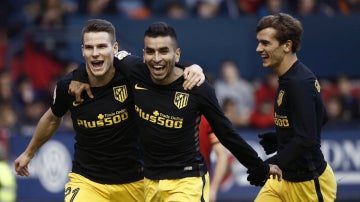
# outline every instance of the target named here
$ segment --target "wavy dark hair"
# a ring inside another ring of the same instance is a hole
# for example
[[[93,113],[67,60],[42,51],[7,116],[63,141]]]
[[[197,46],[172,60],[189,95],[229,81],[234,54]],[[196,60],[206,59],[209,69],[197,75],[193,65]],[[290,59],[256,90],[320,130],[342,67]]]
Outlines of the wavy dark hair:
[[[281,44],[285,43],[287,40],[291,40],[293,44],[292,48],[292,52],[296,52],[300,50],[301,46],[301,40],[303,33],[303,28],[301,22],[297,19],[288,14],[283,13],[279,13],[277,14],[265,16],[261,18],[257,25],[256,29],[256,33],[257,33],[262,30],[269,27],[273,28],[278,31],[277,32],[275,37],[280,43]]]

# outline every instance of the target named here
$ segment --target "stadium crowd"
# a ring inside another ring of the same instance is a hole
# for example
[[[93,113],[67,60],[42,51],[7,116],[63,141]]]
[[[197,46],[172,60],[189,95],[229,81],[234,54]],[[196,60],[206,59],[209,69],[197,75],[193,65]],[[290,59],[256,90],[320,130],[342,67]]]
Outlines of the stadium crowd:
[[[0,31],[0,128],[10,134],[32,135],[37,121],[48,107],[48,103],[51,101],[54,84],[59,77],[71,71],[77,64],[67,58],[66,41],[52,38],[45,35],[35,36],[31,34],[34,29],[44,32],[51,31],[60,31],[68,29],[67,19],[71,15],[83,15],[96,18],[101,15],[118,15],[125,18],[134,19],[146,19],[152,17],[163,17],[179,19],[192,18],[208,18],[221,17],[236,18],[246,16],[262,16],[281,11],[305,16],[310,15],[321,15],[330,17],[335,14],[346,15],[355,15],[360,13],[360,1],[348,0],[250,0],[136,0],[19,0],[13,1],[5,0],[0,3],[0,20],[1,24]],[[218,75],[207,75],[212,80],[221,105],[225,113],[238,128],[249,128],[262,129],[273,126],[273,102],[276,95],[277,80],[276,76],[269,74],[262,78],[254,80],[248,80],[241,75],[241,67],[233,61],[226,61],[218,65],[221,70]],[[321,80],[323,91],[323,97],[326,103],[330,119],[329,127],[341,127],[345,125],[359,124],[360,116],[360,80],[356,78],[351,78],[346,75],[341,75],[337,78],[326,78]],[[61,130],[72,130],[71,120],[65,116]],[[44,72],[43,66],[47,66]]]

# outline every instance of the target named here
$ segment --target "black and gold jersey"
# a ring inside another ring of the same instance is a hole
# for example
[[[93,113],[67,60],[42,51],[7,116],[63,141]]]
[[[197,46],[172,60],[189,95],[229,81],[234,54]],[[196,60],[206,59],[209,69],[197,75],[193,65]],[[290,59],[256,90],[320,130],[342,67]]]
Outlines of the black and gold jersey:
[[[199,124],[201,115],[204,114],[221,143],[234,154],[241,163],[251,170],[260,167],[266,167],[255,151],[242,139],[233,127],[229,120],[225,117],[218,103],[214,90],[210,84],[206,82],[199,87],[195,87],[191,90],[184,90],[182,86],[184,79],[181,77],[169,85],[156,85],[151,80],[150,73],[145,65],[140,58],[132,55],[115,59],[115,66],[125,73],[129,78],[134,95],[135,109],[138,118],[144,161],[144,174],[147,178],[156,180],[163,179],[171,179],[195,176],[201,176],[207,172],[205,162],[200,153],[199,146]]]
[[[322,99],[320,85],[314,74],[298,60],[286,73],[279,78],[279,86],[274,108],[274,117],[276,130],[279,146],[277,155],[272,159],[276,159],[275,163],[282,169],[284,179],[291,181],[304,181],[313,179],[314,174],[319,175],[326,169],[326,163],[321,148],[321,129],[328,119]]]
[[[118,184],[127,183],[139,180],[143,178],[142,165],[138,143],[139,132],[135,122],[136,116],[134,109],[133,95],[128,80],[122,75],[117,70],[114,77],[106,86],[91,88],[94,98],[87,97],[86,92],[84,95],[85,101],[80,104],[74,102],[76,99],[68,94],[69,84],[72,78],[72,73],[58,81],[54,94],[54,98],[51,108],[53,112],[56,116],[61,117],[70,109],[74,129],[76,133],[75,138],[73,166],[72,171],[81,175],[95,182],[109,184]]]

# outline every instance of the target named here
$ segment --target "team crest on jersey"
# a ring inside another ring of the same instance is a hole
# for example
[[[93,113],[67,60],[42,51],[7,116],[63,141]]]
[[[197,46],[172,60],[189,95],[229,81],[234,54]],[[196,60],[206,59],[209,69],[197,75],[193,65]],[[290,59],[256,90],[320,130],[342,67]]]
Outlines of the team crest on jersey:
[[[128,93],[127,90],[126,85],[121,85],[123,86],[119,86],[113,87],[114,97],[116,100],[123,103],[127,98],[128,97]]]
[[[174,101],[175,106],[179,109],[183,108],[188,105],[189,94],[180,92],[176,92],[175,96]]]
[[[120,60],[121,60],[127,56],[132,54],[126,51],[119,51],[119,52],[115,54],[115,57],[119,59]]]
[[[320,94],[320,92],[321,88],[319,83],[318,80],[315,80],[315,87]]]
[[[278,93],[277,103],[279,107],[282,103],[282,100],[285,93],[283,90],[280,90],[279,95]]]

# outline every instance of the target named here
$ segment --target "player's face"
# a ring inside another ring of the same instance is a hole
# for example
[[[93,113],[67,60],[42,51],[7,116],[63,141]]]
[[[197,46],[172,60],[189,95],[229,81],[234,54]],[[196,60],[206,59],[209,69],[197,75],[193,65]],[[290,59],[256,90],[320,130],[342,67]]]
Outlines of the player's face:
[[[106,32],[90,32],[84,34],[83,38],[82,53],[85,60],[87,69],[89,76],[99,77],[100,76],[104,76],[108,73],[110,68],[112,67],[113,63],[114,54],[118,52],[118,45],[116,42],[112,45],[111,35]]]
[[[256,37],[258,42],[257,49],[256,47],[256,52],[259,53],[262,59],[263,63],[263,67],[269,67],[275,69],[279,67],[283,61],[285,55],[284,46],[284,45],[279,43],[279,41],[275,38],[276,34],[277,31],[273,28],[265,28],[257,33]]]
[[[148,68],[150,72],[152,80],[156,83],[161,85],[169,84],[172,79],[174,72],[175,63],[179,61],[180,55],[180,49],[176,47],[176,44],[170,36],[166,36],[164,37],[160,36],[155,38],[146,36],[144,39],[144,46],[143,55],[144,61]]]

